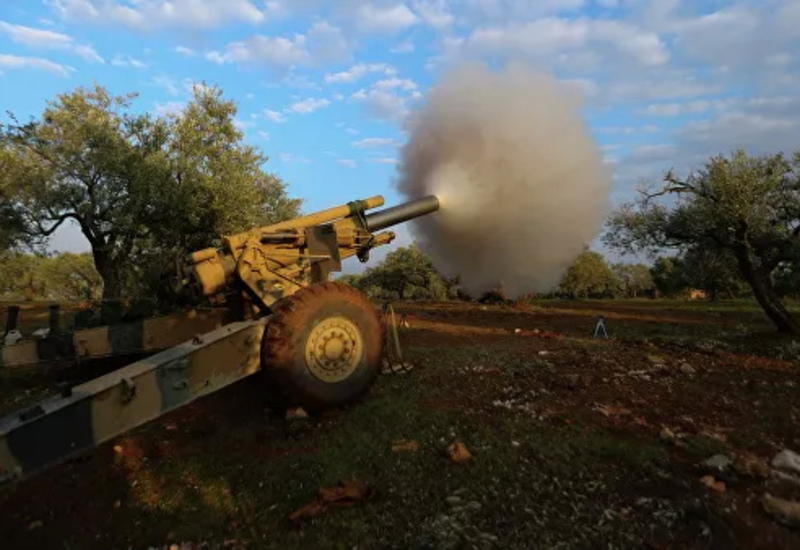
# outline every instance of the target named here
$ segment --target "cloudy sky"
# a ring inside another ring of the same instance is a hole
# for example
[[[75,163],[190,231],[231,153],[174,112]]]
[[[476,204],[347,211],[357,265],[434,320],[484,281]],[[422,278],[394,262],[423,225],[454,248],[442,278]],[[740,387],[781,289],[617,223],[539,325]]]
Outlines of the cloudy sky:
[[[292,195],[306,198],[306,211],[382,192],[390,202],[399,199],[392,186],[398,147],[404,142],[404,120],[448,66],[477,59],[498,67],[511,60],[525,62],[555,74],[585,98],[585,117],[615,174],[615,201],[629,197],[640,181],[657,178],[665,169],[694,167],[707,156],[741,147],[757,153],[800,148],[800,0],[410,0],[366,1],[276,0],[2,0],[0,7],[0,108],[23,119],[40,114],[48,98],[94,81],[116,93],[139,92],[136,109],[173,113],[185,103],[194,82],[217,84],[239,105],[238,121],[248,141],[262,148],[271,158],[266,167],[289,182]],[[53,247],[78,251],[86,246],[75,229],[60,232]]]

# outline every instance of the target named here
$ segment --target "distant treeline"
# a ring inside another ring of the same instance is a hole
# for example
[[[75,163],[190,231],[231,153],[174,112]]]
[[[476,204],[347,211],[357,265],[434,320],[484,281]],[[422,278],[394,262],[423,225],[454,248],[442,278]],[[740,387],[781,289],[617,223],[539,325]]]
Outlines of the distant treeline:
[[[550,293],[536,295],[545,298],[549,297],[573,299],[598,298],[686,298],[715,300],[747,297],[751,295],[748,286],[741,278],[732,259],[708,252],[690,251],[681,256],[660,256],[651,264],[609,263],[601,253],[585,249],[565,272],[557,288]],[[479,296],[470,296],[461,289],[458,278],[449,278],[439,273],[428,256],[413,245],[394,250],[379,264],[360,274],[343,275],[339,280],[355,286],[374,299],[387,300],[442,300],[461,299],[485,301],[500,301],[506,299],[501,285]],[[783,271],[776,276],[776,285],[783,295],[796,295],[800,289],[800,278],[788,271]]]
[[[28,254],[20,252],[8,251],[0,254],[0,299],[25,301],[38,300],[72,301],[85,300],[98,300],[102,294],[102,280],[96,270],[92,257],[89,253],[76,254],[66,253],[51,255]]]
[[[609,263],[601,253],[585,249],[569,266],[556,289],[539,297],[582,298],[631,298],[644,297],[728,299],[750,296],[749,287],[741,278],[732,259],[708,252],[690,251],[681,256],[664,256],[656,258],[653,264]],[[91,253],[66,253],[46,255],[17,252],[0,253],[0,300],[98,300],[102,295],[103,282],[95,268]],[[390,252],[382,262],[359,275],[345,275],[338,279],[360,289],[372,298],[382,300],[431,300],[474,299],[481,300],[506,299],[501,286],[480,296],[470,296],[460,287],[458,278],[449,278],[439,273],[428,256],[412,244]],[[788,270],[782,270],[775,274],[775,284],[783,296],[800,294],[800,277]]]

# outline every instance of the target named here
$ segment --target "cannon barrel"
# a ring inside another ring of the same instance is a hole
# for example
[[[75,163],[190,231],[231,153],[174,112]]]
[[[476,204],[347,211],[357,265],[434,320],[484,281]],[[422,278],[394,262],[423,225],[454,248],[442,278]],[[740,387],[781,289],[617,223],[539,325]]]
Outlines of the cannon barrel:
[[[429,195],[419,199],[414,200],[370,214],[366,216],[366,228],[371,232],[377,231],[435,211],[439,209],[439,201],[437,197],[433,195]]]

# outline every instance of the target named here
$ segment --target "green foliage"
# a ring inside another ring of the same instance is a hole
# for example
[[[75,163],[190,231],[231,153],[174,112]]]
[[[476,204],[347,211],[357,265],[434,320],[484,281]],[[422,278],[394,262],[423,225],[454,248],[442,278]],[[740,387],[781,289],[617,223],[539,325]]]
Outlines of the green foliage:
[[[612,265],[612,269],[619,283],[619,290],[617,294],[625,297],[634,298],[641,296],[652,291],[655,287],[652,275],[648,266],[641,264],[625,264],[620,263]]]
[[[46,293],[46,285],[42,276],[42,265],[45,260],[43,256],[24,254],[16,252],[8,252],[0,256],[0,296],[16,299],[32,300],[43,297]]]
[[[87,253],[82,254],[64,253],[50,257],[16,252],[8,252],[0,256],[0,298],[15,300],[26,300],[47,299],[71,301],[76,300],[94,300],[99,298],[102,290],[102,281],[94,266],[92,256]]]
[[[590,250],[584,250],[567,270],[563,276],[559,285],[559,291],[573,298],[602,297],[612,296],[620,286],[620,282],[601,254]]]
[[[661,296],[674,297],[682,295],[690,289],[704,290],[712,300],[719,297],[732,298],[747,295],[747,286],[739,274],[735,262],[730,254],[721,250],[694,248],[686,249],[680,256],[656,258],[651,272],[655,285]]]
[[[742,296],[747,293],[747,285],[742,279],[738,271],[735,260],[730,252],[723,250],[695,247],[689,249],[683,254],[682,261],[683,278],[689,287],[704,290],[713,301],[721,296],[732,298]]]
[[[418,246],[412,245],[408,247],[402,247],[390,252],[382,262],[376,266],[368,269],[361,275],[346,275],[338,279],[360,289],[372,298],[388,300],[402,299],[407,300],[446,300],[456,297],[455,282],[446,280],[436,271],[429,257],[419,250]]]
[[[773,274],[780,265],[794,266],[800,263],[800,240],[797,235],[800,224],[800,152],[790,160],[782,154],[763,156],[749,156],[742,150],[727,156],[712,157],[702,168],[681,181],[671,173],[666,173],[664,186],[655,192],[644,194],[638,201],[625,205],[609,218],[605,240],[608,245],[623,251],[645,251],[656,252],[670,248],[686,253],[693,250],[695,254],[718,254],[712,279],[716,280],[734,265],[740,278],[747,283],[766,314],[781,332],[799,332],[800,326],[784,306],[774,285]],[[712,265],[706,257],[703,265]],[[658,200],[670,196],[670,201]]]
[[[781,296],[790,296],[796,299],[800,297],[800,266],[787,263],[783,263],[778,266],[773,274],[773,278],[776,290]]]
[[[674,297],[684,292],[687,288],[688,284],[684,278],[683,261],[678,257],[671,257],[663,256],[657,258],[651,268],[651,275],[655,286],[661,296],[668,297]]]
[[[220,89],[196,86],[193,99],[180,114],[164,117],[130,113],[133,95],[114,97],[99,85],[91,89],[80,88],[49,103],[40,120],[0,127],[0,192],[4,198],[0,212],[0,226],[14,228],[13,244],[41,245],[65,220],[76,220],[91,246],[95,265],[104,282],[104,298],[159,293],[168,300],[168,281],[176,259],[189,250],[209,246],[220,235],[298,215],[299,201],[287,198],[283,182],[260,167],[268,159],[258,150],[242,142],[242,134],[234,125],[235,103],[223,99]]]

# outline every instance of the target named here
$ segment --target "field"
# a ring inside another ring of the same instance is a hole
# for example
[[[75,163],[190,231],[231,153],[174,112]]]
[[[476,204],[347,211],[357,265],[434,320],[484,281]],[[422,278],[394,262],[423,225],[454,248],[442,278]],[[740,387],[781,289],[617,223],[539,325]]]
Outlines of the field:
[[[5,548],[403,548],[800,548],[800,530],[781,524],[763,510],[764,493],[800,501],[800,487],[775,483],[765,465],[782,449],[800,450],[800,344],[774,335],[755,305],[748,302],[593,301],[589,302],[544,301],[512,306],[456,303],[396,305],[409,324],[401,333],[405,355],[415,367],[410,372],[383,375],[361,403],[318,417],[290,420],[269,411],[258,379],[247,380],[164,417],[40,475],[0,489],[0,530]],[[53,382],[53,373],[4,373],[0,408],[8,409]],[[316,507],[317,516],[290,521],[288,516],[315,499],[320,488],[356,481],[367,486],[348,506]],[[456,441],[462,441],[473,457],[462,463],[451,462],[445,449]],[[604,314],[611,339],[593,339],[590,333],[599,314]],[[734,464],[715,472],[702,462],[720,453]]]

